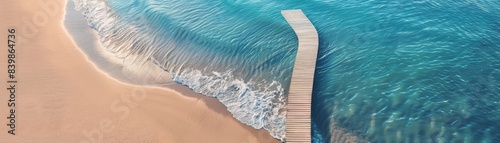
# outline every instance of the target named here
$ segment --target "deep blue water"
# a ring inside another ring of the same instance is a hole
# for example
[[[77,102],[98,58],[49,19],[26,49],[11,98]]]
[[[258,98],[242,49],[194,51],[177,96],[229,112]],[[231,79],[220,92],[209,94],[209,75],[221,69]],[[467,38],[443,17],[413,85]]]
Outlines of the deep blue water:
[[[281,9],[302,9],[318,30],[320,42],[313,95],[313,129],[314,142],[329,142],[343,138],[331,132],[337,129],[368,142],[500,142],[500,1],[489,0],[396,0],[362,1],[358,0],[344,1],[336,0],[280,1],[261,0],[255,1],[228,0],[222,1],[194,0],[137,0],[123,1],[75,0],[77,10],[86,16],[88,24],[97,32],[104,47],[118,57],[124,59],[124,64],[141,71],[145,62],[154,63],[173,76],[173,80],[189,87],[196,92],[218,98],[237,119],[253,127],[266,129],[276,138],[283,139],[285,118],[284,107],[297,45],[295,34],[280,14]],[[134,79],[148,73],[139,73]]]

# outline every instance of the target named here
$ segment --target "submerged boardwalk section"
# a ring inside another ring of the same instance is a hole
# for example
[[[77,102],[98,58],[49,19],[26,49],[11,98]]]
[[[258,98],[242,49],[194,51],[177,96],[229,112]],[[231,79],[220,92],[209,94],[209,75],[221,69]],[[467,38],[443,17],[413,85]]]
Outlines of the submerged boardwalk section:
[[[287,104],[287,113],[286,134],[285,141],[288,143],[311,143],[311,106],[313,82],[318,48],[318,35],[315,28],[301,10],[285,10],[281,12],[283,16],[293,29],[298,37],[298,49],[292,75]]]

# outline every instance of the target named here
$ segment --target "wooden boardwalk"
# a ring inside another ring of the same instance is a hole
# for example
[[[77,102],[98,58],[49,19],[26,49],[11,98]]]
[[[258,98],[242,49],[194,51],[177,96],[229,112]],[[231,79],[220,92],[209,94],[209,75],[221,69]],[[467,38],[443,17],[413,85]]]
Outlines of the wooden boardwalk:
[[[287,104],[287,113],[286,134],[285,141],[288,143],[311,143],[311,108],[312,92],[315,68],[317,58],[318,44],[318,35],[315,28],[301,10],[285,10],[281,12],[283,16],[293,29],[298,37],[298,49],[292,75]]]

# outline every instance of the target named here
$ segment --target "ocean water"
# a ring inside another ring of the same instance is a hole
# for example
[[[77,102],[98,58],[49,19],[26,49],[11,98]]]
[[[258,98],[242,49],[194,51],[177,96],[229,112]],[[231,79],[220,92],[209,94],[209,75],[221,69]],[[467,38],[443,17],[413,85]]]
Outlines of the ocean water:
[[[365,142],[462,142],[479,143],[500,142],[500,1],[488,0],[390,0],[369,1],[311,0],[307,1],[233,0],[216,1],[198,0],[74,0],[76,9],[84,16],[89,27],[95,31],[100,43],[105,50],[123,61],[123,74],[139,83],[157,83],[156,79],[151,80],[150,68],[160,68],[176,82],[187,86],[196,92],[219,99],[238,120],[252,127],[266,129],[277,139],[284,139],[285,112],[287,92],[297,47],[297,38],[280,13],[282,9],[302,9],[315,26],[319,34],[320,42],[313,94],[312,124],[313,128],[313,142],[346,142],[346,136],[354,136],[354,141]]]

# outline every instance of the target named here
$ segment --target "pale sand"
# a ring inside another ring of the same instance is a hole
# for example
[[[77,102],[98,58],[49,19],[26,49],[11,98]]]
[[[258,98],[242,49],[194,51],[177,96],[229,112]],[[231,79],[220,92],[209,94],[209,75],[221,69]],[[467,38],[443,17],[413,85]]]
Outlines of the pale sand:
[[[65,1],[59,2],[56,7],[58,11],[54,16],[41,8],[37,0],[24,1],[4,0],[0,4],[0,40],[0,58],[0,83],[6,88],[7,72],[6,74],[7,54],[6,41],[8,27],[15,27],[18,35],[17,41],[16,74],[18,81],[16,95],[16,136],[7,133],[8,112],[7,105],[7,90],[0,90],[0,142],[40,142],[44,143],[63,142],[90,142],[90,140],[105,142],[162,142],[185,143],[229,143],[278,142],[263,130],[256,130],[241,123],[234,119],[221,103],[215,100],[192,92],[181,86],[174,86],[175,90],[150,87],[135,86],[118,82],[97,69],[75,45],[63,27],[62,22],[64,11]],[[22,27],[29,21],[33,22],[33,16],[40,16],[35,26],[38,31],[28,38],[30,32],[22,31]],[[44,13],[47,17],[48,21],[44,24],[43,17]],[[84,133],[94,134],[89,139]],[[45,0],[42,2],[50,2],[53,0]],[[124,113],[129,110],[129,114]]]

